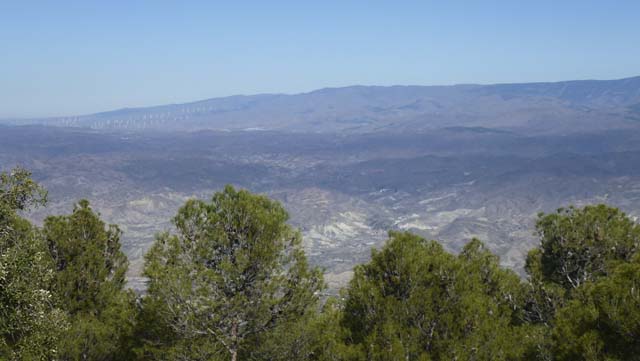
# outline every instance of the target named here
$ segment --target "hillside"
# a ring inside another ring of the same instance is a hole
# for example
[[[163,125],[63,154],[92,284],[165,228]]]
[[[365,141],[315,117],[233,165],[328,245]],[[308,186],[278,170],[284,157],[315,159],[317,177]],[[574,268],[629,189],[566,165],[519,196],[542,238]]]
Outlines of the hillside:
[[[617,80],[592,80],[538,83],[482,85],[426,86],[356,86],[341,88],[329,88],[295,95],[271,94],[217,98],[188,103],[141,108],[131,108],[86,115],[38,119],[4,119],[5,124],[39,124],[100,129],[173,131],[178,130],[266,130],[327,133],[342,132],[354,133],[423,131],[452,126],[495,128],[529,134],[566,133],[619,128],[637,128],[640,123],[640,76]]]
[[[268,131],[143,133],[30,126],[0,128],[0,170],[20,164],[34,171],[34,175],[50,192],[49,206],[32,214],[33,220],[42,220],[46,214],[59,214],[70,210],[74,201],[87,197],[107,221],[120,224],[124,231],[124,249],[132,262],[130,277],[135,280],[140,271],[142,256],[152,242],[154,233],[167,229],[178,208],[190,197],[208,198],[227,183],[268,195],[282,202],[291,215],[291,223],[302,229],[305,247],[313,263],[322,266],[333,289],[345,284],[354,265],[368,260],[371,246],[380,246],[389,230],[407,230],[442,241],[446,248],[455,252],[472,237],[479,237],[502,258],[502,264],[522,272],[524,255],[535,243],[533,223],[536,214],[570,204],[607,203],[621,208],[634,216],[640,215],[640,131],[617,130],[567,135],[524,135],[491,129],[456,127],[411,134],[380,133],[364,135],[298,134]]]
[[[456,252],[471,237],[481,237],[506,265],[521,272],[526,251],[534,245],[533,222],[536,213],[567,205],[606,202],[635,215],[640,213],[640,77],[617,80],[519,84],[379,87],[360,86],[326,89],[295,95],[272,94],[211,99],[192,103],[120,110],[84,116],[3,121],[9,125],[0,126],[0,170],[17,165],[26,166],[51,192],[50,206],[31,215],[34,220],[69,209],[79,198],[88,198],[108,221],[121,224],[125,232],[124,249],[132,261],[130,277],[138,277],[143,256],[156,233],[167,228],[178,207],[191,197],[206,198],[228,183],[278,198],[291,214],[291,223],[301,228],[311,261],[323,267],[333,288],[344,285],[354,265],[368,260],[370,246],[379,246],[390,229],[410,231],[441,240],[448,249]]]

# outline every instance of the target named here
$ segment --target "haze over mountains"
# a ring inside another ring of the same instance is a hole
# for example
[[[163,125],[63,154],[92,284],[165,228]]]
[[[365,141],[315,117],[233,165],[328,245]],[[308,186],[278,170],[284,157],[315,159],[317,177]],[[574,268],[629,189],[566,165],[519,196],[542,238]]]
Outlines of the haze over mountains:
[[[390,87],[362,86],[323,89],[296,95],[270,94],[216,98],[190,103],[141,108],[130,108],[88,115],[26,120],[7,120],[15,124],[41,124],[61,126],[86,127],[97,129],[154,130],[267,130],[328,133],[335,132],[365,133],[385,131],[395,132],[431,130],[449,126],[484,127],[505,129],[530,133],[536,133],[599,130],[615,128],[636,127],[640,116],[640,77],[603,81],[591,80],[543,83],[437,86],[394,86]]]
[[[389,229],[408,230],[441,240],[454,251],[472,237],[479,237],[501,256],[504,264],[521,271],[524,253],[534,244],[533,225],[536,213],[571,204],[607,202],[637,216],[640,212],[640,76],[622,80],[490,85],[355,87],[325,89],[297,95],[265,95],[225,97],[184,104],[119,110],[91,115],[36,119],[6,119],[0,127],[0,170],[19,165],[29,168],[50,191],[50,207],[36,211],[30,216],[39,221],[47,214],[69,210],[78,198],[88,198],[107,220],[124,226],[126,251],[133,262],[131,277],[137,277],[142,255],[157,232],[167,228],[178,207],[189,197],[208,197],[227,182],[278,198],[291,213],[291,222],[302,230],[311,261],[324,267],[333,288],[345,283],[354,264],[367,260],[371,247],[380,245]]]

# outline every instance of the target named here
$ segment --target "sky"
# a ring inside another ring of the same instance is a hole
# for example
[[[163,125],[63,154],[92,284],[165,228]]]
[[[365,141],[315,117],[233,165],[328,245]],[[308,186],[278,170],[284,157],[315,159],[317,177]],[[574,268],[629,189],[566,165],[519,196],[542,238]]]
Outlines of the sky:
[[[320,88],[354,85],[440,85],[466,83],[492,83],[621,78],[640,75],[640,1],[541,0],[467,1],[354,1],[346,0],[246,1],[80,0],[0,0],[0,117],[33,117],[83,114],[129,107],[177,103],[237,94],[276,93],[300,93]]]

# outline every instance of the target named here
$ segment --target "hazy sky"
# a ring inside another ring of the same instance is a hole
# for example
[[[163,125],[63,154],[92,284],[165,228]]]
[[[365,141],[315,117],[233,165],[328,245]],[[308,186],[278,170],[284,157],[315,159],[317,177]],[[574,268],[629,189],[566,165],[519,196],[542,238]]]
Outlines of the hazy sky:
[[[358,1],[340,0],[252,1],[66,0],[0,0],[0,117],[80,114],[126,107],[190,101],[226,95],[271,92],[295,93],[326,87],[351,85],[436,84],[547,81],[590,78],[607,79],[640,75],[640,1],[537,0],[529,1]]]

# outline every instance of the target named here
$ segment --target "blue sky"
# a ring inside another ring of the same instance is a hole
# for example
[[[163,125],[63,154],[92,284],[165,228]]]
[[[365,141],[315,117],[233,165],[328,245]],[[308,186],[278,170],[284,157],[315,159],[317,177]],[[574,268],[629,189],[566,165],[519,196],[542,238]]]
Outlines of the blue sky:
[[[82,114],[119,108],[191,101],[218,96],[271,92],[294,93],[320,88],[351,85],[436,84],[549,81],[575,79],[609,79],[640,75],[640,1],[543,1],[348,1],[215,1],[109,0],[57,1],[0,0],[0,117]]]

